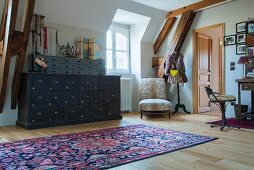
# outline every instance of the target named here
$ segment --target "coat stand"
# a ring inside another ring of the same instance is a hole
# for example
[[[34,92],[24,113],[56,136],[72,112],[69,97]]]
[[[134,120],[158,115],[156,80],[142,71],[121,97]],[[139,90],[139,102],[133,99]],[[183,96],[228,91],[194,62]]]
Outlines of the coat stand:
[[[178,102],[175,107],[175,112],[174,110],[173,114],[179,111],[177,110],[180,108],[182,108],[185,113],[189,113],[191,112],[187,111],[185,105],[180,103],[180,99],[179,88],[179,83],[177,83],[177,88]]]

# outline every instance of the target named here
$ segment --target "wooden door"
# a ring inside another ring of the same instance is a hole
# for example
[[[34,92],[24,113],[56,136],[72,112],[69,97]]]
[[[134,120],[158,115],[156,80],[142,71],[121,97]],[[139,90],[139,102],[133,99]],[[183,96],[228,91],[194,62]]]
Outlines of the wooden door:
[[[211,37],[200,33],[197,33],[197,44],[198,64],[198,112],[206,112],[211,110],[207,95],[205,91],[205,86],[209,86],[210,88],[211,82],[211,61],[212,41]]]

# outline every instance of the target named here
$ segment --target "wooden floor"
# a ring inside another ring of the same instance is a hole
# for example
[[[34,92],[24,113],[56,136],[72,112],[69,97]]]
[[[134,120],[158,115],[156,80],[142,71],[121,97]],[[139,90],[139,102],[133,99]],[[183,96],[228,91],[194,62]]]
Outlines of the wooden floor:
[[[26,130],[16,126],[0,127],[0,134],[2,137],[2,141],[8,141],[24,139],[44,136],[94,130],[104,128],[116,127],[122,125],[135,124],[139,123],[153,125],[169,129],[197,134],[210,136],[220,138],[214,141],[162,155],[120,166],[112,169],[125,170],[152,170],[175,169],[173,170],[182,169],[186,170],[191,169],[200,169],[205,170],[210,169],[214,170],[225,169],[235,170],[254,169],[254,130],[227,128],[223,131],[220,131],[219,128],[212,128],[207,124],[205,122],[218,119],[218,116],[199,115],[179,113],[175,114],[170,120],[160,115],[152,116],[144,116],[143,120],[140,119],[139,114],[135,113],[131,113],[127,114],[123,114],[123,119],[121,120],[109,121],[69,126],[31,130]]]

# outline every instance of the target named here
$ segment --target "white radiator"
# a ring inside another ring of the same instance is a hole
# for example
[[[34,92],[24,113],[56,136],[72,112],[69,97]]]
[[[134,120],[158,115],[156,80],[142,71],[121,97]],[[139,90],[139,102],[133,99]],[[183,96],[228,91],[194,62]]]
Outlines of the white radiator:
[[[132,78],[130,77],[121,77],[121,111],[127,111],[131,112],[132,110],[132,101],[133,89]]]

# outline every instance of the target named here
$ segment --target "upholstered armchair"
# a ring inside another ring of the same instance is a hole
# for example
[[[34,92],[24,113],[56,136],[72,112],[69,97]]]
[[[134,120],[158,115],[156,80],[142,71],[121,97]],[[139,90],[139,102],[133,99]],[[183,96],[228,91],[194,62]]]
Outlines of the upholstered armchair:
[[[170,118],[172,108],[172,104],[166,99],[166,84],[164,79],[162,78],[142,78],[140,84],[140,98],[139,107],[141,116],[141,120],[144,112],[152,112],[168,113],[169,115],[169,120]]]

